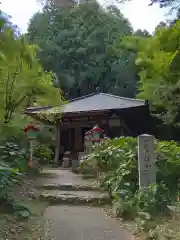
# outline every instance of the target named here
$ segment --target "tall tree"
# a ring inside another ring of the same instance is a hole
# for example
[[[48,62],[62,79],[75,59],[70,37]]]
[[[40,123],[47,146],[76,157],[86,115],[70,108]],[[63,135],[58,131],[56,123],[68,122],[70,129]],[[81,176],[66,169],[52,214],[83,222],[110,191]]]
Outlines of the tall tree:
[[[124,52],[121,56],[117,55],[114,45],[122,36],[131,35],[133,30],[129,22],[116,7],[111,6],[107,9],[103,9],[96,1],[85,1],[73,7],[65,8],[45,7],[42,13],[35,14],[31,20],[28,29],[27,38],[29,42],[37,44],[40,48],[39,57],[45,70],[50,70],[57,74],[59,81],[59,85],[66,94],[69,99],[93,92],[98,85],[102,91],[114,93],[124,96],[132,97],[136,94],[137,78],[136,70],[133,64],[134,60],[132,55]]]
[[[138,52],[138,56],[136,62],[140,70],[140,92],[139,97],[150,100],[152,104],[154,112],[162,119],[167,123],[170,123],[176,125],[180,124],[180,59],[180,30],[179,32],[180,25],[180,21],[177,21],[173,26],[169,27],[167,26],[157,29],[154,36],[148,38],[134,37],[128,39],[124,39],[124,43],[128,49],[132,49]]]
[[[163,7],[161,8],[166,7],[175,7],[179,8],[180,4],[180,1],[178,0],[151,0],[151,4],[159,3],[160,7]]]
[[[27,103],[27,102],[31,103],[36,100],[40,104],[44,104],[48,98],[49,105],[51,103],[55,104],[56,101],[61,102],[60,93],[59,89],[55,89],[53,85],[53,77],[52,73],[45,72],[42,68],[36,56],[37,48],[35,45],[31,45],[27,44],[24,38],[16,35],[13,28],[9,25],[2,15],[0,13],[0,22],[1,26],[0,37],[0,100],[0,114],[1,120],[5,122],[5,123],[9,122],[12,118],[13,113],[17,111],[20,107],[23,108]]]
[[[143,30],[139,29],[135,31],[134,34],[135,35],[143,37],[150,37],[151,35],[147,30]]]

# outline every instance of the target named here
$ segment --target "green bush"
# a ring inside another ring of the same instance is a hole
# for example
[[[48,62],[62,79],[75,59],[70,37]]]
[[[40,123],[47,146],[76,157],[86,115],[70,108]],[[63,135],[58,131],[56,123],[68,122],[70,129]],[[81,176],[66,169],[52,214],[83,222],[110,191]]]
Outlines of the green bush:
[[[94,147],[92,153],[85,159],[81,165],[82,169],[89,167],[87,166],[95,167],[99,170],[100,174],[101,185],[108,191],[112,200],[112,204],[113,212],[116,216],[120,216],[124,218],[128,218],[137,219],[142,223],[146,222],[154,216],[158,214],[167,214],[169,211],[168,205],[171,204],[177,195],[179,187],[180,171],[180,147],[176,142],[155,141],[155,145],[157,157],[157,184],[149,186],[150,187],[139,191],[138,178],[138,168],[137,139],[128,137],[124,138],[109,139]]]
[[[18,171],[23,172],[27,172],[28,168],[28,156],[26,150],[27,149],[22,149],[14,142],[7,142],[3,144],[5,145],[1,145],[0,148],[0,156],[2,161],[6,163],[8,163],[9,166],[15,169],[18,169]]]
[[[156,161],[158,171],[157,172],[157,181],[159,182],[163,182],[167,187],[170,191],[172,195],[177,192],[179,188],[180,172],[180,145],[173,141],[167,142],[169,141],[158,141],[157,140],[156,145],[157,163]]]
[[[12,188],[14,185],[15,184],[19,181],[19,177],[20,175],[18,171],[14,169],[9,167],[8,165],[3,163],[4,162],[0,162],[0,202],[3,203],[4,201],[9,199]]]
[[[1,210],[16,214],[18,217],[23,218],[27,218],[30,216],[30,212],[27,205],[26,207],[24,204],[16,202],[11,194],[12,192],[12,190],[15,185],[16,184],[20,182],[22,178],[22,174],[18,172],[18,171],[14,169],[9,167],[8,165],[1,162],[0,163],[0,208]]]
[[[25,125],[28,121],[27,117],[23,116],[16,115],[10,123],[4,124],[0,123],[0,157],[1,161],[5,162],[6,163],[11,167],[15,169],[17,169],[21,172],[27,172],[28,162],[28,154],[29,156],[28,149],[28,142],[27,137],[24,133],[23,129]]]
[[[44,144],[40,142],[36,142],[36,143],[34,154],[38,161],[41,166],[48,164],[52,161],[52,158],[53,152],[50,145],[46,143],[47,144]]]
[[[11,194],[16,186],[21,183],[24,177],[24,173],[28,173],[28,159],[29,161],[28,142],[27,137],[24,133],[23,129],[25,125],[28,121],[27,117],[23,116],[19,115],[14,116],[13,120],[9,123],[6,124],[0,123],[0,182],[0,210],[15,214],[19,217],[23,218],[27,218],[30,216],[30,212],[27,206],[24,206],[20,203],[15,201],[14,196]]]

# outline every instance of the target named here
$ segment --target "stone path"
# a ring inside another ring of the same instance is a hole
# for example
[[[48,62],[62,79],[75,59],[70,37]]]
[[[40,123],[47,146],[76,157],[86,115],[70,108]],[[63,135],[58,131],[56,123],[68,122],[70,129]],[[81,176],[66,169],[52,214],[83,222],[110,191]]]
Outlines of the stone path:
[[[45,219],[50,222],[50,231],[46,235],[45,239],[48,240],[114,240],[134,240],[131,234],[127,232],[120,226],[120,222],[107,216],[101,207],[92,207],[93,202],[96,206],[103,198],[102,204],[106,204],[108,200],[106,195],[98,191],[98,185],[93,190],[93,182],[89,180],[84,180],[79,176],[67,170],[58,169],[46,170],[46,178],[41,178],[38,184],[42,186],[42,192],[41,196],[50,203],[44,214]]]
[[[51,184],[55,185],[64,184],[83,185],[90,185],[94,184],[89,181],[81,178],[81,176],[77,174],[75,174],[70,171],[66,169],[60,169],[54,168],[56,169],[45,169],[43,172],[42,176],[44,175],[44,179],[43,176],[39,181],[40,183],[44,185],[47,184]]]

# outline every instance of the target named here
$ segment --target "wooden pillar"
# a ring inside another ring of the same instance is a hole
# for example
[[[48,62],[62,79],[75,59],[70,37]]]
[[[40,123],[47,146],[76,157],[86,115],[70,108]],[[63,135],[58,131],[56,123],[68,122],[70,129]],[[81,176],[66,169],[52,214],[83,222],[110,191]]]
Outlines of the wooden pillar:
[[[58,119],[55,124],[56,139],[56,144],[55,153],[54,164],[57,165],[59,164],[60,150],[60,122]]]
[[[119,136],[124,136],[124,130],[122,126],[121,127],[121,135]]]
[[[75,150],[78,151],[79,151],[83,148],[82,143],[83,142],[82,137],[82,128],[78,127],[77,127],[73,130],[75,131],[74,135],[75,133],[75,144],[74,142],[75,146]]]

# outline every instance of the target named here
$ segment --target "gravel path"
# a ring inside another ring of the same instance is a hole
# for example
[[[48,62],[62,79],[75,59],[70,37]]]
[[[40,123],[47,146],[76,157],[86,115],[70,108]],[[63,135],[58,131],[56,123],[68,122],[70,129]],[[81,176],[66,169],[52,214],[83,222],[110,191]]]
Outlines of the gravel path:
[[[132,236],[119,226],[119,222],[114,219],[112,219],[105,215],[104,211],[100,208],[83,206],[51,206],[47,208],[44,217],[49,220],[51,224],[50,228],[51,228],[46,237],[46,240],[52,239],[53,240],[135,240]]]

